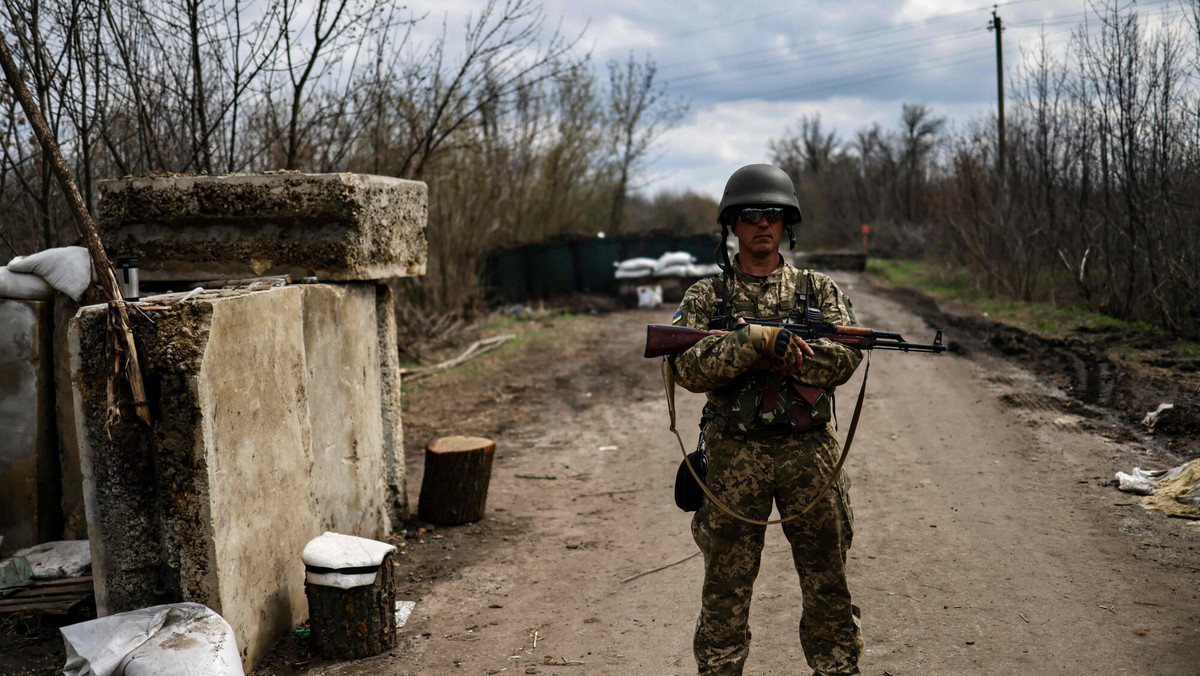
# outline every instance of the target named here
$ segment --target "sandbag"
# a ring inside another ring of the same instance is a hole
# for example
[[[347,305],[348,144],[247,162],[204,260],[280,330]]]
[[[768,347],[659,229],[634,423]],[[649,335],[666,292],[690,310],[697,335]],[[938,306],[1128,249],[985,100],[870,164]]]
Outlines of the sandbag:
[[[67,295],[77,302],[82,298],[92,280],[92,266],[89,253],[85,247],[71,246],[48,249],[28,256],[14,258],[6,267],[13,272],[31,274],[42,278],[54,289]]]
[[[37,275],[14,272],[6,267],[0,267],[0,298],[24,300],[48,300],[53,298],[55,291],[47,282]]]
[[[627,269],[622,269],[618,268],[614,274],[614,279],[626,279],[648,277],[653,276],[653,268]]]
[[[66,651],[65,676],[245,676],[231,626],[220,615],[199,603],[178,603],[150,607],[109,616],[60,628]]]
[[[686,266],[696,262],[695,257],[689,253],[680,251],[663,253],[655,262],[655,275],[662,275],[664,270],[677,266]]]
[[[613,263],[618,271],[648,270],[653,271],[657,263],[657,259],[642,257],[636,257]]]
[[[688,276],[691,268],[691,264],[675,264],[657,269],[654,275],[661,277],[684,277]]]

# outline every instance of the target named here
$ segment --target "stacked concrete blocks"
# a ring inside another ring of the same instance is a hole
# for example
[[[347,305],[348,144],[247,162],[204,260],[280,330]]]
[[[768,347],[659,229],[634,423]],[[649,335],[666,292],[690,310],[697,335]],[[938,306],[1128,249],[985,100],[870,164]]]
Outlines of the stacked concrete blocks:
[[[278,638],[306,616],[300,553],[307,541],[326,529],[379,540],[407,516],[395,321],[390,290],[370,277],[423,271],[425,185],[376,177],[275,174],[266,176],[132,179],[106,184],[100,210],[116,227],[111,254],[136,255],[163,280],[273,273],[294,265],[323,277],[365,281],[289,285],[281,288],[208,291],[182,302],[183,293],[152,297],[130,316],[142,357],[154,424],[148,429],[134,417],[127,388],[120,389],[121,424],[106,430],[105,307],[85,307],[72,322],[73,397],[100,614],[177,601],[198,601],[216,609],[233,626],[248,670]],[[210,261],[198,255],[205,240],[221,251]],[[290,225],[285,226],[288,193],[295,197]],[[317,215],[306,221],[295,215],[307,209]],[[255,258],[236,258],[238,252],[252,252]]]

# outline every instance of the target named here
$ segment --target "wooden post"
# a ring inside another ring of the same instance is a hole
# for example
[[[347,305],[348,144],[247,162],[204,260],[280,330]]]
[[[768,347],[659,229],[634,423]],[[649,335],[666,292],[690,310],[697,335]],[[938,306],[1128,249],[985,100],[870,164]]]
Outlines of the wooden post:
[[[356,659],[376,655],[396,646],[394,558],[393,553],[387,553],[380,565],[373,584],[344,589],[336,586],[326,586],[306,581],[305,590],[309,606],[311,650],[323,659],[336,660]]]
[[[437,439],[426,447],[424,472],[418,507],[418,518],[430,523],[440,525],[453,525],[478,521],[484,514],[495,445],[492,440],[479,437],[451,436]]]

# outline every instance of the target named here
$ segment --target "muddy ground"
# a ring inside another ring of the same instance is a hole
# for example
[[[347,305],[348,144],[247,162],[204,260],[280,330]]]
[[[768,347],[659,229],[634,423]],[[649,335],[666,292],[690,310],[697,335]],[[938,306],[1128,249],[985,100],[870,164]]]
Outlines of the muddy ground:
[[[864,615],[863,674],[1200,674],[1200,525],[1147,511],[1110,485],[1114,472],[1134,467],[1167,467],[1199,454],[1193,438],[1161,429],[1156,438],[1131,420],[1139,403],[1123,406],[1116,394],[1139,386],[1119,374],[1102,382],[1112,408],[1071,396],[1089,389],[1053,363],[1075,363],[1036,343],[1014,351],[1004,327],[907,295],[877,291],[856,274],[834,275],[852,297],[864,325],[900,330],[909,340],[926,342],[933,334],[919,314],[944,327],[955,351],[940,356],[879,353],[872,358],[865,412],[847,465],[857,528],[850,566],[851,588]],[[694,674],[690,640],[698,608],[701,567],[685,515],[670,500],[679,449],[669,430],[657,362],[641,358],[645,323],[668,321],[673,308],[558,318],[538,315],[516,325],[520,346],[482,356],[457,373],[411,385],[404,395],[405,443],[413,508],[420,488],[424,444],[439,434],[476,434],[498,442],[486,518],[475,524],[444,529],[413,522],[399,538],[398,595],[418,602],[393,651],[361,661],[334,663],[311,659],[299,637],[283,639],[256,674]],[[798,640],[799,591],[782,532],[770,528],[751,616],[754,637],[746,674],[808,674]],[[690,447],[702,398],[680,391],[680,429]],[[848,421],[862,368],[844,390],[839,413]],[[1149,401],[1171,392],[1144,393]]]

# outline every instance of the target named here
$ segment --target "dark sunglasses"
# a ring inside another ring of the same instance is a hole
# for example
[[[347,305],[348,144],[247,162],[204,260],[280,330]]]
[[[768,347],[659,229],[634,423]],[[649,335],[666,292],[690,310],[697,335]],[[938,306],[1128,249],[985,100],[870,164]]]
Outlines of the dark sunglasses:
[[[785,210],[782,208],[745,208],[735,213],[735,220],[749,224],[756,225],[765,217],[768,223],[777,223],[783,220],[785,216]]]

